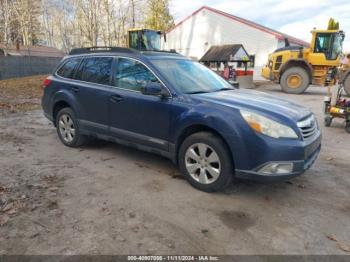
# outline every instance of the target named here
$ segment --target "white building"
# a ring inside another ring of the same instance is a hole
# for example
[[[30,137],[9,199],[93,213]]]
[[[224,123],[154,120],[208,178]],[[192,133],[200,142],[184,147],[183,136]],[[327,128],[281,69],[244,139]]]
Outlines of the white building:
[[[254,61],[254,73],[255,77],[259,77],[262,66],[266,64],[268,55],[278,48],[285,46],[285,38],[288,38],[291,45],[297,45],[308,46],[308,43],[293,37],[250,21],[206,6],[203,6],[186,18],[180,22],[173,28],[166,33],[166,42],[162,44],[165,50],[174,49],[178,52],[188,57],[199,60],[211,46],[215,45],[236,44],[242,44]]]

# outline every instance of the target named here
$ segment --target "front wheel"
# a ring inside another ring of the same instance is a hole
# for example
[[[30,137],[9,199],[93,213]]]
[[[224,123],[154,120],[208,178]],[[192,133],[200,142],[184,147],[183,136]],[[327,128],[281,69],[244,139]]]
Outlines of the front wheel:
[[[305,91],[308,87],[310,83],[309,75],[308,74],[304,68],[300,67],[292,67],[283,72],[283,73],[280,80],[280,84],[284,92],[294,94],[300,94],[305,92]]]
[[[350,72],[346,77],[344,81],[344,89],[348,96],[349,95],[350,97]]]
[[[199,132],[187,137],[180,147],[179,154],[179,164],[181,172],[184,174],[187,180],[193,187],[206,192],[213,192],[222,190],[232,183],[234,170],[232,157],[225,143],[220,138],[213,134],[208,132]]]

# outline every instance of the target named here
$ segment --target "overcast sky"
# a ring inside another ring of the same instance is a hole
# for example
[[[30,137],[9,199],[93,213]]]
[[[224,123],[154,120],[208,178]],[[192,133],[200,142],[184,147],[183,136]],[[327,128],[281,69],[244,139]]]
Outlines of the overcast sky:
[[[258,23],[304,40],[309,42],[311,37],[310,31],[315,27],[319,29],[326,29],[330,16],[339,21],[341,29],[347,33],[344,43],[344,51],[350,51],[350,0],[259,0],[172,0],[170,6],[172,14],[175,16],[175,21],[178,22],[199,8],[204,5],[212,7],[223,11]]]

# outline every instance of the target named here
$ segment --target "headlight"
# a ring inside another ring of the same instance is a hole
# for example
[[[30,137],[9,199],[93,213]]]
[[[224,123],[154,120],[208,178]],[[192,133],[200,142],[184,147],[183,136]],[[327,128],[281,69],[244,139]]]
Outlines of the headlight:
[[[245,120],[250,126],[253,129],[257,132],[275,138],[298,138],[298,136],[293,129],[287,126],[265,117],[259,114],[241,110],[240,112],[242,116]]]

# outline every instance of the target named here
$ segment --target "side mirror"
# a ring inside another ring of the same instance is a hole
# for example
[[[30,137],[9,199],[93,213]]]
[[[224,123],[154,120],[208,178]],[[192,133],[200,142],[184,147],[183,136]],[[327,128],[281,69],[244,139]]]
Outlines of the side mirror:
[[[150,82],[146,84],[147,85],[141,88],[141,93],[145,95],[151,95],[165,97],[169,97],[169,94],[167,90],[165,90],[165,89],[161,83],[157,82]]]

